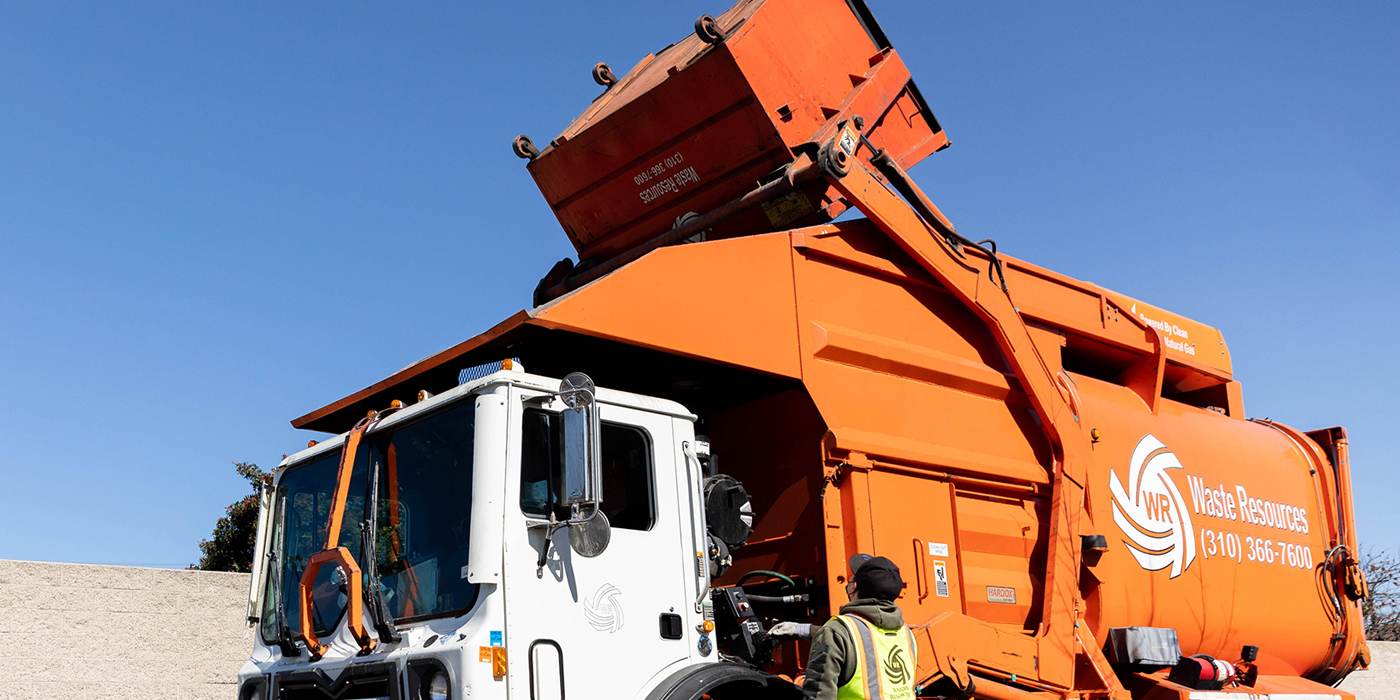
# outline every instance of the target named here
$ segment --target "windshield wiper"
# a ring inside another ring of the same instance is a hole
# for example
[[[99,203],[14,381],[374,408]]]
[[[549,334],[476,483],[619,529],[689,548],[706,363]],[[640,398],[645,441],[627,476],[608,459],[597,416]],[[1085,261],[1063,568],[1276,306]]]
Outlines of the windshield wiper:
[[[279,600],[276,611],[276,627],[275,640],[283,656],[287,658],[300,658],[302,648],[298,646],[287,622],[283,603]]]
[[[377,517],[379,497],[379,470],[371,464],[371,496],[365,510],[365,516],[361,523],[362,546],[361,551],[365,560],[363,567],[368,583],[365,592],[365,596],[375,628],[381,642],[394,644],[402,640],[401,636],[391,622],[391,616],[380,592],[380,579],[377,567]]]
[[[365,595],[373,622],[381,642],[394,643],[401,641],[401,636],[390,622],[390,615],[379,589],[379,578],[376,564],[377,554],[374,550],[374,530],[371,524],[367,522],[362,524],[362,551],[370,554],[365,567],[368,584]]]
[[[278,564],[278,557],[275,549],[269,556],[269,565],[274,566],[277,573],[276,594],[276,608],[274,613],[275,623],[275,640],[283,656],[287,658],[300,658],[302,649],[296,645],[296,640],[287,622],[283,597],[285,593],[284,582],[284,568]]]

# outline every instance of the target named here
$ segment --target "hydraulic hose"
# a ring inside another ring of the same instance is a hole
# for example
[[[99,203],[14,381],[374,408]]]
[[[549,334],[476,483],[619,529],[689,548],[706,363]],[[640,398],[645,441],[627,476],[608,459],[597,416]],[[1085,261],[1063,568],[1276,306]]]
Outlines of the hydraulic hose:
[[[742,575],[735,585],[742,586],[744,582],[755,576],[764,575],[782,580],[788,587],[797,588],[796,583],[789,577],[780,573],[768,570],[754,570]]]
[[[808,603],[811,597],[807,594],[798,594],[782,596],[773,596],[750,594],[745,593],[746,597],[749,601],[759,603],[785,604],[804,603]]]
[[[927,198],[922,191],[888,153],[882,150],[876,153],[870,161],[922,218],[960,254],[962,247],[968,246],[978,248],[990,258],[989,277],[995,277],[1004,292],[1008,290],[1003,268],[996,249],[995,241],[991,239],[973,241],[960,234]]]

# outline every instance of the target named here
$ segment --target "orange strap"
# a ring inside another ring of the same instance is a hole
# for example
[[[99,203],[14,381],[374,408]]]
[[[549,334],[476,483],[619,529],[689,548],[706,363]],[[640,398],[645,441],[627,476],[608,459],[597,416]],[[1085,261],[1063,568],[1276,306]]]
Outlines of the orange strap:
[[[337,547],[343,519],[343,514],[346,503],[355,460],[363,434],[372,421],[367,419],[360,422],[347,436],[341,454],[334,496],[328,522],[328,526],[323,551]]]
[[[339,546],[338,542],[353,469],[361,439],[365,431],[373,422],[375,414],[371,414],[357,424],[347,436],[342,451],[334,496],[328,522],[324,549],[312,556],[299,581],[301,609],[299,631],[313,659],[319,659],[329,647],[319,641],[314,631],[312,586],[322,565],[332,561],[341,567],[346,576],[347,596],[347,619],[350,630],[364,651],[372,649],[377,641],[364,629],[362,604],[363,590],[361,569],[347,548]]]

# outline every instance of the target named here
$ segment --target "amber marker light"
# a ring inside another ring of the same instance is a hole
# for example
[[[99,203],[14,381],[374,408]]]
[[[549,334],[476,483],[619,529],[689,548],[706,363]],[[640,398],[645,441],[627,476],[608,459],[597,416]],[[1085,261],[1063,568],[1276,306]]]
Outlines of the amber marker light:
[[[505,647],[492,647],[492,664],[493,676],[498,679],[506,676],[507,672],[507,656]]]

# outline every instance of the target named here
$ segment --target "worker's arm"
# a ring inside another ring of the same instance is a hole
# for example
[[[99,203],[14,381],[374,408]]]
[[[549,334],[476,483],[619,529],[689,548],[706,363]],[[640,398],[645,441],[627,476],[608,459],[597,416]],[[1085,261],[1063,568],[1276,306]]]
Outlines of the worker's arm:
[[[850,666],[856,662],[856,656],[851,653],[849,634],[839,622],[831,621],[813,631],[810,652],[803,683],[803,695],[809,700],[837,700],[838,689],[849,680],[854,673],[854,668]]]
[[[815,625],[808,623],[799,623],[788,621],[784,621],[776,624],[768,631],[770,636],[780,638],[810,639]]]

